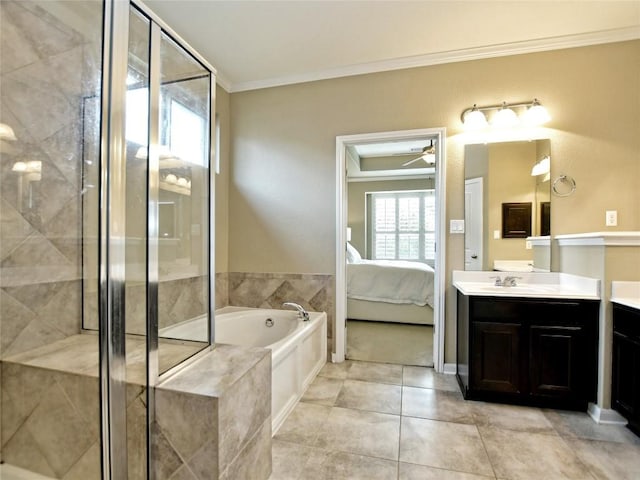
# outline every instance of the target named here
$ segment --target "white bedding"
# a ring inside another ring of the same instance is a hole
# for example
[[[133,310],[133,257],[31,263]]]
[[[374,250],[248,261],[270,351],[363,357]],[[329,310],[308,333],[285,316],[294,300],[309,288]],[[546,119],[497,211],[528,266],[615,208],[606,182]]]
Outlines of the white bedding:
[[[352,299],[375,301],[399,304],[412,304],[420,306],[428,305],[433,307],[433,292],[434,270],[426,264],[416,262],[400,261],[362,260],[356,263],[347,264],[347,296]]]

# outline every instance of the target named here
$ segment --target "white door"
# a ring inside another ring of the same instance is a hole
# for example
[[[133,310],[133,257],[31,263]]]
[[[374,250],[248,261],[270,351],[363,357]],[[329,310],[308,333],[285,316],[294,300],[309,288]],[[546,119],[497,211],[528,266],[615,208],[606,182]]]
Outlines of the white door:
[[[479,271],[483,269],[483,261],[482,257],[483,245],[483,178],[465,179],[465,270],[477,270]]]

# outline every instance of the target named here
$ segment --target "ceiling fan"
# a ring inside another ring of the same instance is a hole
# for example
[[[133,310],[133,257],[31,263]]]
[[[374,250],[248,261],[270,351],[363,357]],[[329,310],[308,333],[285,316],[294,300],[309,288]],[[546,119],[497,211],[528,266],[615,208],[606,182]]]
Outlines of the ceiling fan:
[[[422,154],[418,157],[414,159],[408,161],[402,164],[402,168],[403,167],[410,165],[420,160],[424,160],[428,165],[434,165],[436,161],[435,154],[435,145],[432,139],[429,146],[425,146],[422,150]]]

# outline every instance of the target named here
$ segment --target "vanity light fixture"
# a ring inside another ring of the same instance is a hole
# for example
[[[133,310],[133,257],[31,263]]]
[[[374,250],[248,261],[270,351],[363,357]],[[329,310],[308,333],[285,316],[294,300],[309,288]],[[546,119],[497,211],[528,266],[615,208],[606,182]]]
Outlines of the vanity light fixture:
[[[531,176],[537,176],[550,173],[550,156],[546,155],[538,162],[534,165],[531,171]]]
[[[550,121],[551,118],[547,110],[539,103],[535,98],[532,104],[523,114],[523,122],[527,125],[534,126],[538,126]]]
[[[527,126],[539,126],[549,121],[551,118],[547,111],[536,98],[532,102],[512,103],[504,102],[498,105],[483,106],[479,107],[475,104],[462,112],[461,117],[462,122],[466,130],[478,130],[488,126],[487,115],[488,112],[495,112],[491,119],[491,126],[498,128],[504,128],[513,127],[521,123]],[[516,113],[520,110],[520,114]]]
[[[488,124],[487,119],[484,113],[478,109],[475,103],[472,108],[463,112],[463,116],[462,116],[465,129],[470,130],[475,130],[485,128],[489,125]]]
[[[507,128],[515,126],[519,124],[519,119],[517,114],[504,101],[502,106],[493,116],[491,122],[492,126],[499,128]]]

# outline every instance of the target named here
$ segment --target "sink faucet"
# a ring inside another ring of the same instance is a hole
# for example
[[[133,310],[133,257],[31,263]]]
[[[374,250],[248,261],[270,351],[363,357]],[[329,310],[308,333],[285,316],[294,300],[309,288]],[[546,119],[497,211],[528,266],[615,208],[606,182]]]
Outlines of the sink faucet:
[[[302,319],[304,321],[309,321],[309,313],[300,305],[296,303],[290,302],[286,302],[282,304],[285,307],[291,307],[295,308],[298,312],[298,317]]]
[[[517,282],[516,281],[517,279],[521,279],[521,277],[510,276],[506,276],[503,281],[503,286],[508,287],[513,287],[517,286]]]
[[[513,287],[517,286],[517,282],[516,281],[517,279],[521,279],[521,277],[510,276],[506,276],[503,281],[500,276],[496,276],[494,277],[490,277],[491,279],[495,278],[495,282],[494,285],[497,286],[509,287]]]

